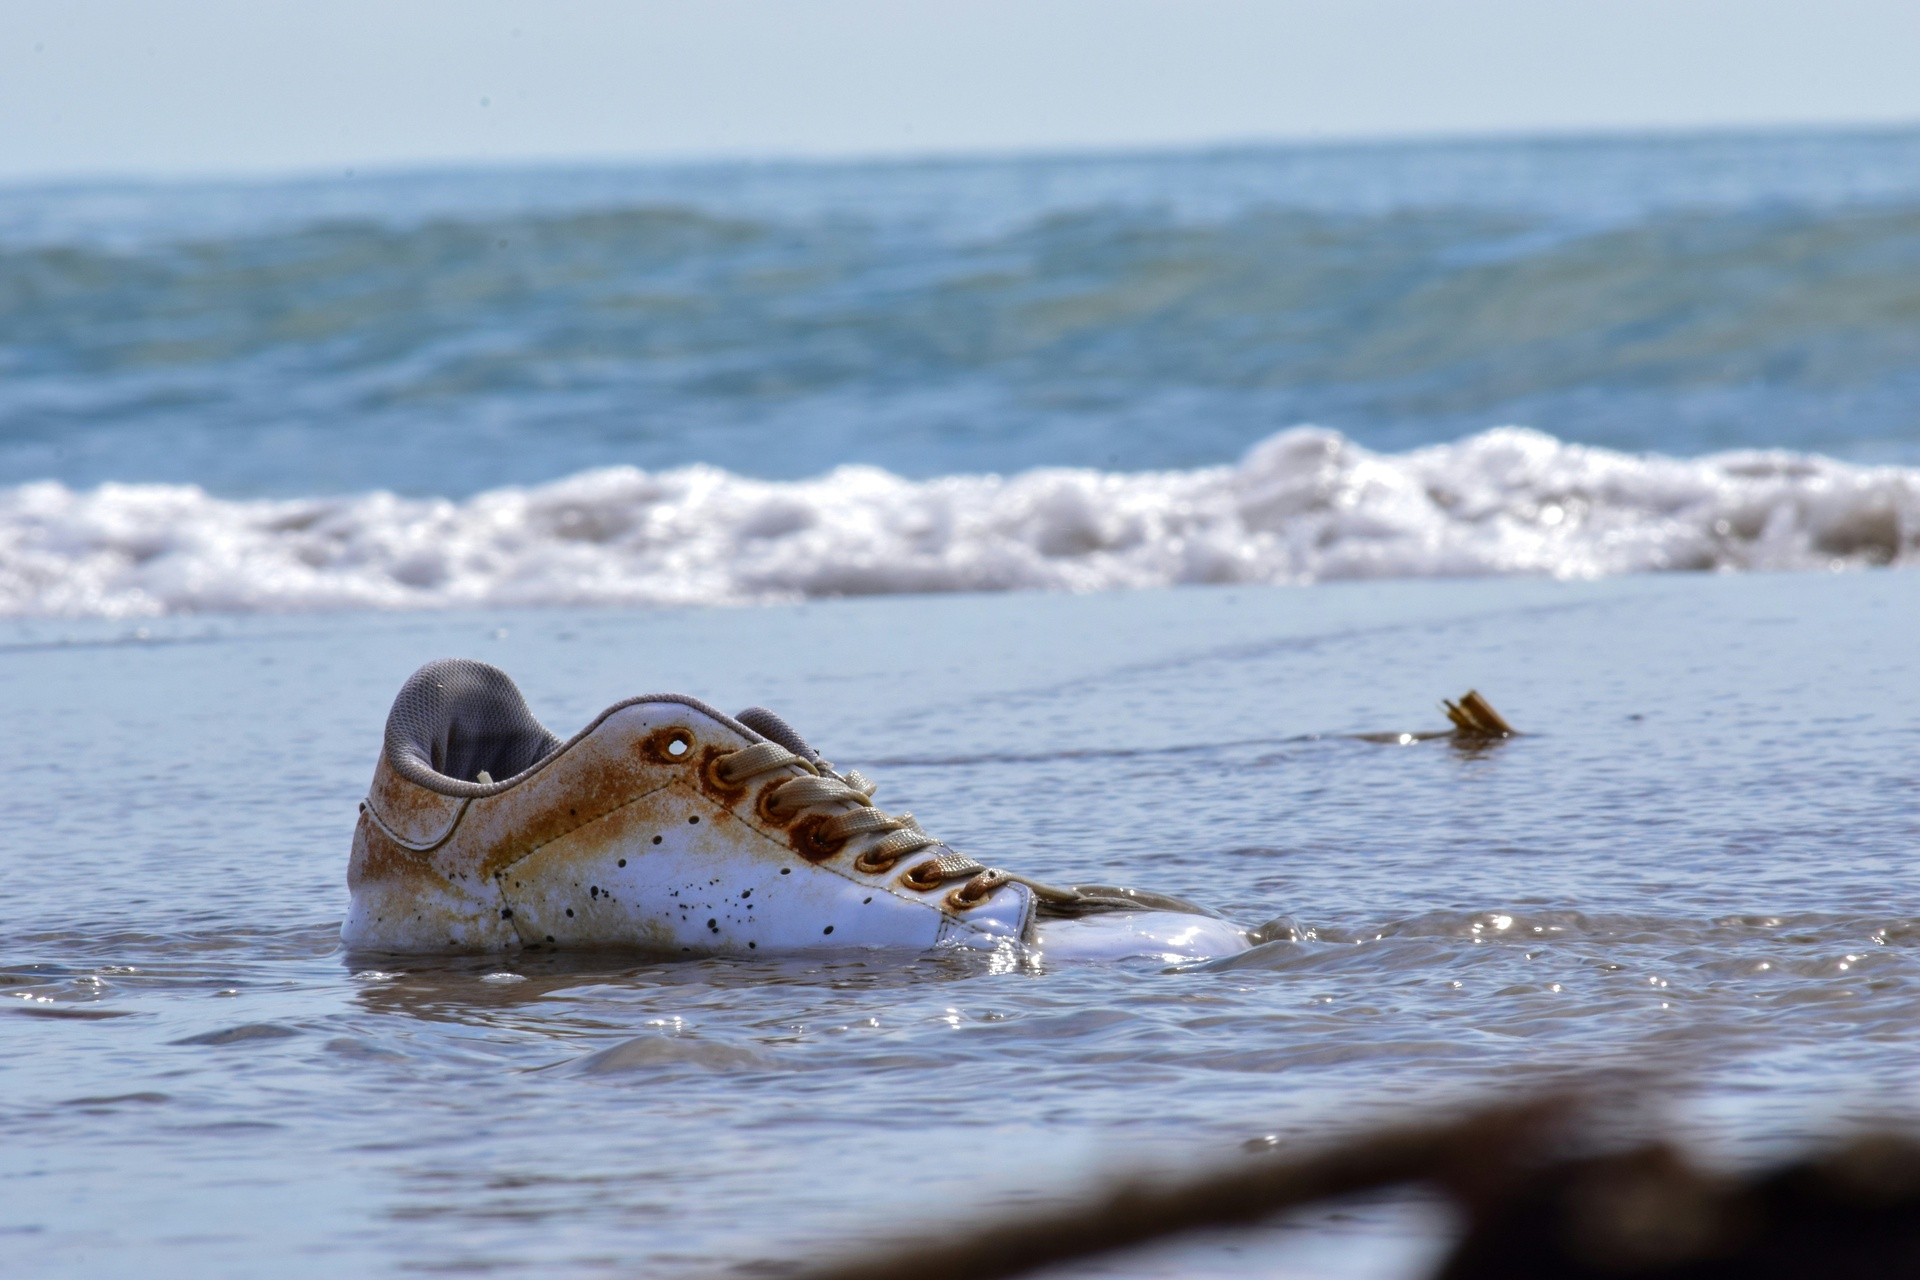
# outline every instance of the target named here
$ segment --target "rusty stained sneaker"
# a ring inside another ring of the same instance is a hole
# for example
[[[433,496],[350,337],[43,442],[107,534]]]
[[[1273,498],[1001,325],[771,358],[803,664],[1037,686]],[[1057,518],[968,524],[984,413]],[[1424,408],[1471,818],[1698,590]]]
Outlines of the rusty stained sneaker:
[[[1177,962],[1244,950],[1249,938],[1236,926],[1181,900],[1102,886],[1054,888],[983,865],[924,832],[910,814],[890,815],[873,805],[874,785],[855,771],[837,772],[777,715],[758,707],[731,718],[695,698],[650,694],[614,705],[565,743],[540,724],[507,674],[483,662],[453,659],[429,663],[407,681],[390,712],[382,754],[355,833],[348,874],[351,902],[342,933],[348,948],[408,952],[490,951],[529,946],[626,946],[673,954],[775,954],[826,948],[1038,947],[1051,958],[1157,955]]]

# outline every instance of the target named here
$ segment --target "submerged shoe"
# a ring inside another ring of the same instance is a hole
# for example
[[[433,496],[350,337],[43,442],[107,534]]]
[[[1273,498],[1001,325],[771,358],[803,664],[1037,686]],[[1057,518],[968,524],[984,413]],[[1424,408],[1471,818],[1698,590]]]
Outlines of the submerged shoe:
[[[925,832],[910,814],[890,815],[873,805],[874,785],[856,771],[839,772],[774,713],[756,707],[732,718],[689,696],[647,695],[614,705],[565,743],[541,725],[505,672],[475,660],[442,660],[423,667],[403,687],[388,718],[384,748],[355,833],[348,875],[351,902],[342,937],[349,948],[413,952],[484,951],[529,946],[619,945],[672,954],[767,954],[843,947],[1037,946],[1050,957],[1148,955],[1190,960],[1246,949],[1248,935],[1225,920],[1179,899],[1102,886],[1056,888],[983,865]]]

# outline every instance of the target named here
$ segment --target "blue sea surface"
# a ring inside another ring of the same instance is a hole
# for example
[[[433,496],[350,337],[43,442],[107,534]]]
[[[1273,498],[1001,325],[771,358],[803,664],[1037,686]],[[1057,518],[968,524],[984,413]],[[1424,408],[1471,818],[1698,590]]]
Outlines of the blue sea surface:
[[[0,188],[0,883],[0,1270],[28,1276],[773,1275],[858,1245],[1071,1199],[1116,1173],[1211,1167],[1481,1100],[1637,1072],[1652,1119],[1715,1162],[1749,1164],[1858,1124],[1920,1121],[1913,1066],[1920,1043],[1920,658],[1920,299],[1920,131],[1299,147],[930,162],[451,172]],[[963,851],[1046,880],[1126,883],[1195,898],[1249,925],[1286,916],[1282,940],[1203,967],[851,952],[748,961],[595,953],[408,958],[342,952],[347,847],[394,692],[420,663],[451,655],[501,663],[561,735],[645,689],[773,708]],[[1456,1224],[1417,1191],[1123,1255],[1057,1275],[1413,1278],[1444,1250]],[[1494,746],[1350,736],[1444,727],[1436,702],[1476,687],[1524,733]]]
[[[654,469],[702,462],[773,480],[812,476],[849,461],[915,478],[1058,465],[1134,470],[1226,464],[1275,430],[1311,421],[1390,452],[1514,423],[1580,443],[1685,456],[1740,446],[1786,447],[1855,460],[1920,462],[1920,133],[1878,132],[1266,148],[1211,152],[910,163],[399,173],[267,182],[74,185],[0,190],[0,482],[181,481],[227,496],[331,494],[375,489],[453,497],[619,463]]]
[[[0,616],[100,616],[526,606],[762,603],[848,595],[1509,574],[1580,578],[1626,572],[1900,566],[1920,558],[1920,132],[1880,132],[1385,145],[914,163],[384,174],[250,183],[100,184],[0,190]]]

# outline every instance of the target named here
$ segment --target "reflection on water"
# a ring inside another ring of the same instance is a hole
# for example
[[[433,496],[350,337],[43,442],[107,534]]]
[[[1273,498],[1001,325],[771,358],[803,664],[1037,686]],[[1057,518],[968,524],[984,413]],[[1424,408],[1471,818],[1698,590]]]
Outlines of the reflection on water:
[[[527,951],[480,957],[430,957],[347,954],[348,967],[377,959],[388,968],[355,971],[356,1001],[369,1012],[433,1020],[487,1022],[502,1013],[538,1004],[546,1012],[593,1006],[597,1000],[704,999],[711,993],[764,990],[771,987],[865,991],[907,988],[962,980],[1009,968],[997,954],[968,949],[899,956],[828,952],[819,957],[674,959],[607,948],[557,952]]]

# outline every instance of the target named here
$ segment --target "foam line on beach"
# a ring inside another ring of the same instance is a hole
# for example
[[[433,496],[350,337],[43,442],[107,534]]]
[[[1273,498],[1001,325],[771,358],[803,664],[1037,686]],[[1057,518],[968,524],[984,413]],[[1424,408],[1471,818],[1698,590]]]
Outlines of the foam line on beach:
[[[174,484],[108,484],[80,491],[50,480],[0,489],[0,616],[138,617],[179,613],[429,609],[482,606],[754,604],[846,595],[1007,590],[1095,591],[1192,583],[1300,583],[1371,578],[1500,575],[1588,578],[1635,572],[1839,569],[1920,561],[1920,469],[1859,466],[1812,454],[1747,450],[1691,459],[1628,454],[1562,442],[1539,431],[1506,427],[1401,454],[1375,453],[1328,429],[1293,428],[1263,441],[1235,465],[1133,474],[1062,468],[914,481],[873,467],[845,466],[808,481],[765,482],[704,465],[650,472],[628,467],[599,468],[545,484],[494,489],[460,501],[377,492],[339,497],[237,500]]]

